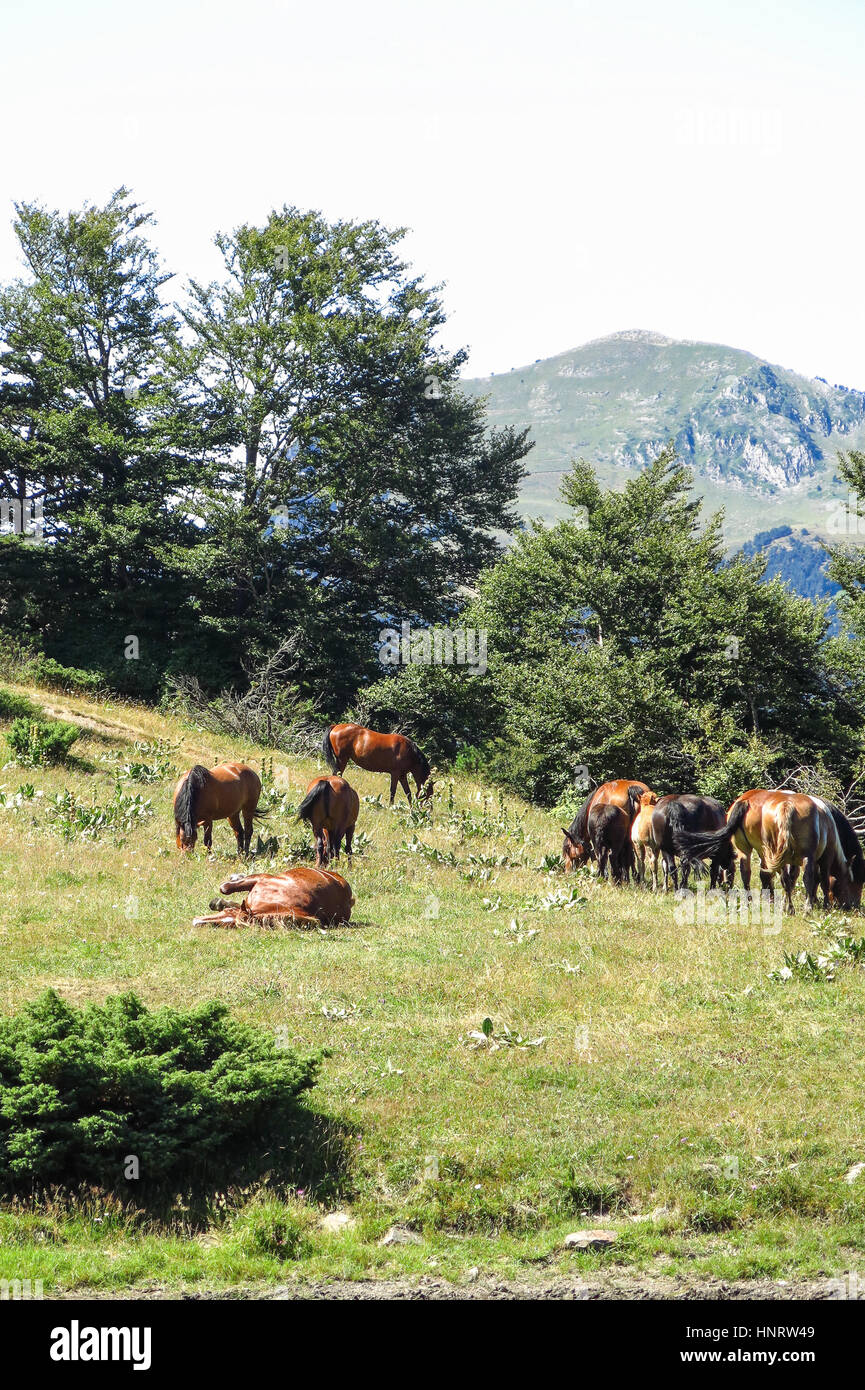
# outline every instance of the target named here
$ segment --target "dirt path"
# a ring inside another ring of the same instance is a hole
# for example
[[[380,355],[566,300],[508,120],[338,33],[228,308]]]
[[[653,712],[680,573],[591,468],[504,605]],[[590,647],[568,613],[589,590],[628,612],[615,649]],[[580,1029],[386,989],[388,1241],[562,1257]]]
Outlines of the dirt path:
[[[299,1280],[288,1284],[243,1286],[176,1293],[153,1287],[103,1292],[83,1290],[59,1296],[69,1300],[163,1300],[167,1299],[297,1301],[310,1300],[354,1301],[379,1300],[449,1301],[462,1300],[609,1300],[630,1301],[653,1300],[707,1300],[728,1301],[775,1300],[826,1300],[833,1295],[829,1280],[795,1281],[761,1280],[731,1282],[609,1273],[584,1280],[560,1279],[517,1283],[483,1279],[455,1284],[428,1276],[418,1279],[311,1282]]]

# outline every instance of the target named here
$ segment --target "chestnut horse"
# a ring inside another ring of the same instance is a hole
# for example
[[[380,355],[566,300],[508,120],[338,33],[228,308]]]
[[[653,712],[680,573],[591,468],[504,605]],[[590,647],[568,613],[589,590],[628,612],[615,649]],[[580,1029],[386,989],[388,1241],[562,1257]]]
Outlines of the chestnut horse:
[[[310,784],[297,812],[298,818],[311,824],[316,844],[316,868],[325,868],[331,857],[339,859],[341,841],[344,836],[346,853],[350,862],[352,855],[352,841],[359,810],[359,799],[355,790],[341,776],[315,778]]]
[[[410,803],[412,799],[408,781],[409,774],[415,778],[418,798],[427,799],[432,793],[431,769],[428,761],[412,740],[400,734],[383,734],[356,724],[332,725],[327,731],[323,741],[322,750],[329,767],[340,776],[349,761],[353,761],[364,770],[390,773],[390,805],[394,802],[397,785],[401,785]]]
[[[644,783],[633,779],[620,779],[603,783],[592,792],[575,817],[569,829],[562,831],[564,838],[562,848],[562,858],[566,872],[579,867],[595,856],[588,829],[589,815],[592,809],[608,804],[616,806],[627,814],[630,823],[638,812],[640,796],[651,789]],[[628,850],[629,862],[632,856]]]
[[[234,876],[221,885],[220,894],[247,893],[240,905],[230,905],[216,899],[210,907],[221,909],[214,914],[193,919],[193,926],[210,925],[233,927],[249,925],[283,925],[289,922],[313,926],[323,923],[349,921],[354,900],[349,883],[340,875],[299,865],[282,875],[260,874]]]
[[[800,867],[809,910],[816,905],[818,877],[828,908],[830,879],[834,879],[833,890],[836,901],[843,907],[855,906],[855,891],[851,872],[830,807],[819,798],[784,790],[753,789],[734,800],[728,811],[725,827],[711,833],[696,834],[682,833],[678,836],[683,862],[692,863],[705,858],[715,861],[731,841],[738,853],[738,861],[744,887],[750,889],[752,851],[759,853],[761,886],[774,894],[774,876],[780,869],[785,898],[785,913],[794,913],[792,894]]]
[[[638,884],[645,883],[647,865],[652,877],[652,889],[657,892],[658,882],[658,866],[659,858],[652,836],[652,822],[654,806],[658,801],[658,795],[650,790],[640,795],[638,811],[632,822],[630,833],[633,853],[635,878]]]
[[[206,849],[212,849],[212,821],[227,818],[236,836],[238,854],[248,853],[253,829],[253,817],[263,817],[266,813],[257,811],[262,782],[253,769],[243,763],[233,762],[218,765],[211,770],[197,764],[177,782],[174,794],[174,813],[177,845],[183,852],[190,852],[196,843],[198,825],[204,826],[203,838]]]

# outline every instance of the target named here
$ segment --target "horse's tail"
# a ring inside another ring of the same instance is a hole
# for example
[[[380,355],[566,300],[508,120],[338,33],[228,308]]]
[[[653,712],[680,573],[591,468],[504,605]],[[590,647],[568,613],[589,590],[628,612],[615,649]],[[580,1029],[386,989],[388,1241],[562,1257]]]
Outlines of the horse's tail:
[[[329,726],[324,735],[322,746],[322,753],[329,767],[335,772],[338,770],[338,764],[331,742],[331,734],[333,726]]]
[[[310,822],[312,815],[312,808],[320,798],[324,797],[324,811],[326,816],[329,810],[331,786],[326,778],[320,778],[308,792],[298,807],[297,814],[298,819]]]
[[[725,825],[715,832],[688,833],[680,827],[673,837],[674,850],[680,857],[684,865],[689,867],[704,859],[715,860],[742,825],[748,809],[748,802],[739,799],[731,809]]]
[[[197,806],[201,790],[206,784],[210,776],[208,769],[201,765],[194,765],[182,783],[177,793],[174,804],[175,821],[179,824],[190,839],[194,837],[197,824]]]
[[[789,798],[784,798],[778,809],[775,827],[774,845],[764,847],[763,864],[766,872],[772,874],[776,872],[782,867],[792,840],[791,829],[791,821],[794,809]],[[834,822],[829,815],[828,819],[834,832]]]

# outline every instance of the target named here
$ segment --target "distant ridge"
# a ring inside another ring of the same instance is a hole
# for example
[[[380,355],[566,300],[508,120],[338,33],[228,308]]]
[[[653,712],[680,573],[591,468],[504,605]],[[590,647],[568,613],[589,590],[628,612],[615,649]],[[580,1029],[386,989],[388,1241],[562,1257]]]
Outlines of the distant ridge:
[[[779,525],[804,526],[813,534],[826,534],[832,499],[843,495],[834,457],[839,449],[865,448],[865,392],[803,376],[740,349],[699,341],[679,340],[651,330],[628,328],[506,373],[463,381],[464,390],[487,397],[490,424],[530,426],[536,446],[526,462],[530,472],[522,496],[524,515],[552,518],[563,513],[558,494],[561,477],[575,457],[592,462],[605,484],[620,486],[672,439],[683,462],[694,468],[696,487],[712,510],[723,505],[727,514],[727,537],[731,546]]]

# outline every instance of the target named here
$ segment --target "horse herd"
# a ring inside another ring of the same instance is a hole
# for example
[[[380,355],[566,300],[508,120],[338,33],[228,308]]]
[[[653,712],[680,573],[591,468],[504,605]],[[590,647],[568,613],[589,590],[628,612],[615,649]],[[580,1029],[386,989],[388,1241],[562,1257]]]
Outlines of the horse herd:
[[[632,778],[603,783],[591,793],[567,830],[563,830],[562,858],[567,871],[594,860],[600,874],[620,886],[632,876],[641,885],[651,873],[653,890],[662,877],[664,890],[672,883],[686,889],[691,869],[701,872],[703,861],[709,861],[711,887],[732,888],[737,867],[745,890],[750,891],[753,852],[759,857],[761,888],[774,897],[775,874],[780,873],[787,913],[793,913],[793,890],[800,871],[809,909],[816,905],[818,885],[823,891],[824,907],[859,908],[865,876],[865,857],[853,826],[840,809],[821,798],[783,789],[752,789],[736,798],[725,814],[722,805],[712,797],[687,794],[659,796],[644,783]]]
[[[793,890],[800,872],[809,908],[815,907],[819,885],[826,907],[859,908],[865,879],[865,858],[854,828],[839,808],[818,797],[787,790],[753,789],[736,798],[727,812],[713,797],[684,794],[659,795],[637,778],[605,782],[593,791],[563,834],[562,859],[566,871],[594,861],[600,875],[621,886],[632,876],[639,885],[651,878],[653,889],[687,886],[691,870],[702,873],[703,861],[708,861],[711,887],[732,888],[737,867],[746,892],[751,887],[752,853],[758,854],[761,886],[773,896],[775,875],[780,873],[787,912],[793,913]],[[400,785],[411,803],[410,777],[414,778],[419,799],[430,797],[433,786],[430,764],[411,739],[399,734],[383,734],[357,724],[341,724],[326,730],[321,750],[333,775],[317,777],[310,784],[296,814],[312,828],[316,849],[315,868],[300,866],[281,874],[234,875],[221,886],[221,894],[247,894],[238,906],[218,899],[211,903],[212,915],[196,918],[194,923],[230,926],[291,920],[307,924],[348,921],[354,900],[348,881],[328,867],[343,845],[350,863],[360,803],[356,792],[342,775],[350,760],[365,770],[390,774],[390,804]],[[207,850],[211,850],[213,821],[226,818],[234,831],[239,856],[248,854],[262,790],[260,777],[247,765],[232,761],[209,770],[197,764],[178,781],[173,795],[177,845],[184,854],[194,849],[200,825]]]
[[[408,776],[414,777],[419,798],[428,799],[433,786],[429,762],[412,741],[400,734],[382,734],[356,724],[330,726],[325,734],[321,750],[334,775],[312,779],[296,814],[311,826],[316,846],[315,868],[298,866],[283,874],[234,875],[221,885],[220,894],[246,893],[240,904],[225,903],[220,897],[211,903],[212,914],[194,919],[194,925],[237,926],[251,924],[275,925],[287,919],[306,925],[349,920],[354,898],[347,880],[327,867],[332,858],[338,861],[342,844],[351,863],[353,837],[361,803],[355,790],[341,775],[350,760],[365,770],[390,773],[390,804],[399,784],[412,802]],[[176,783],[173,801],[177,846],[184,854],[193,851],[200,825],[206,850],[212,850],[213,821],[227,819],[236,836],[238,856],[249,854],[254,820],[267,814],[257,810],[263,784],[254,769],[237,761],[208,769],[198,763]]]

